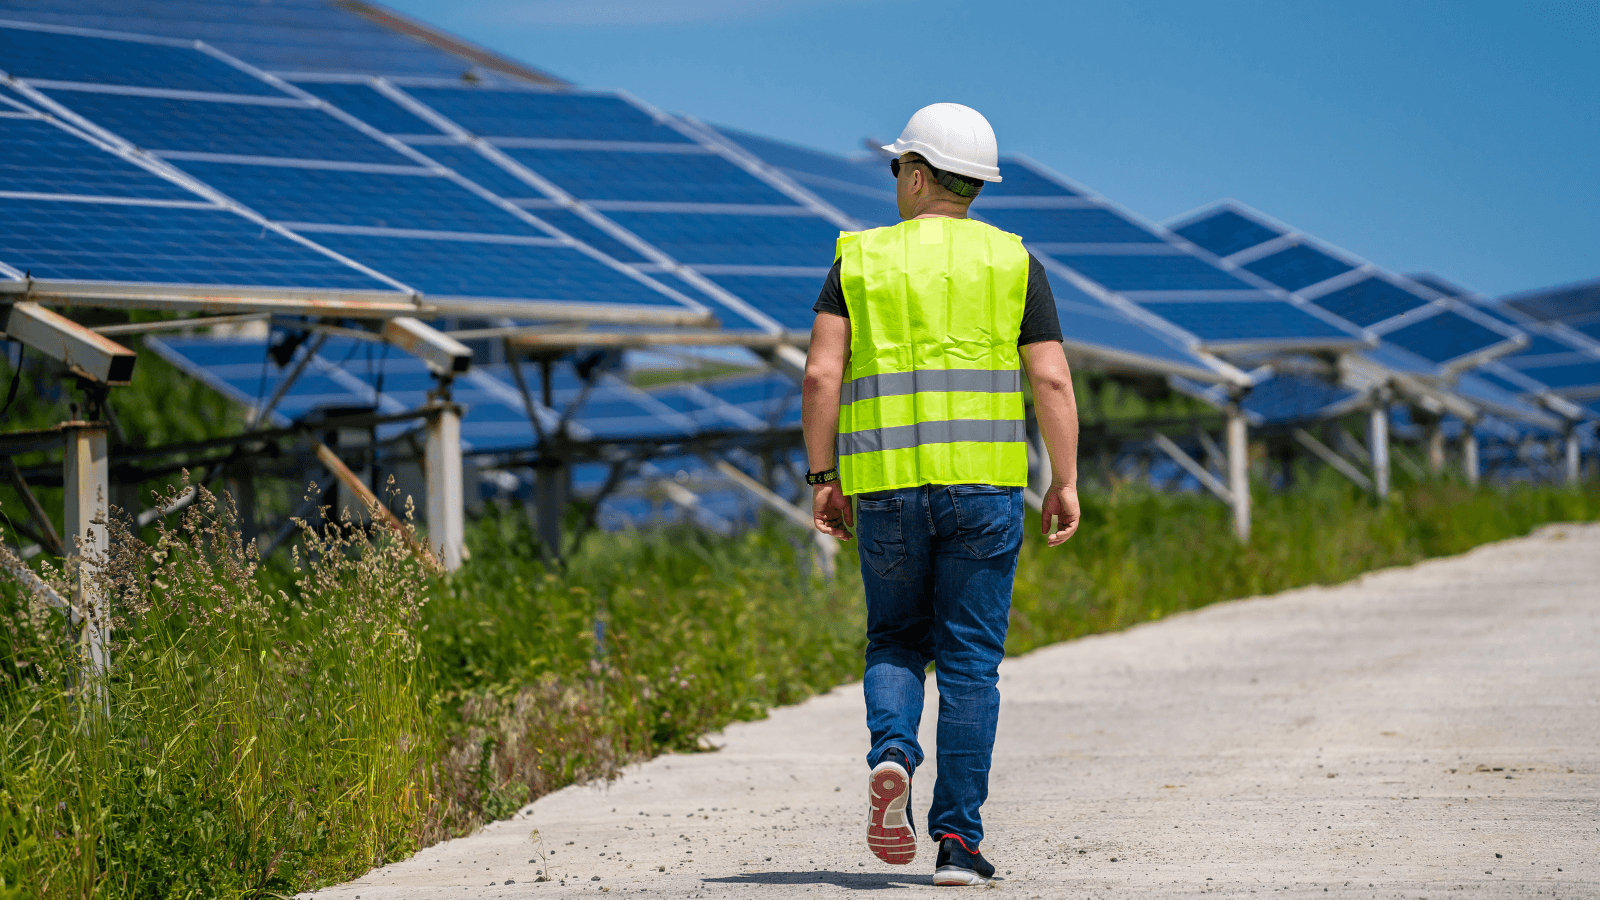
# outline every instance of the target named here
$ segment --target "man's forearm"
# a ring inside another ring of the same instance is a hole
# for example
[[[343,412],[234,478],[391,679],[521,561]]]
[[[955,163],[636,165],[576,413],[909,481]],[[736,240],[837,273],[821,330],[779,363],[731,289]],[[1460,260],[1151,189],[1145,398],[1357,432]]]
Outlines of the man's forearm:
[[[836,459],[836,444],[842,379],[808,371],[802,385],[802,426],[810,471],[823,471],[834,467]]]
[[[1032,390],[1035,416],[1050,459],[1053,483],[1077,486],[1078,417],[1070,369],[1059,344],[1052,343],[1029,345],[1025,359],[1027,372]]]

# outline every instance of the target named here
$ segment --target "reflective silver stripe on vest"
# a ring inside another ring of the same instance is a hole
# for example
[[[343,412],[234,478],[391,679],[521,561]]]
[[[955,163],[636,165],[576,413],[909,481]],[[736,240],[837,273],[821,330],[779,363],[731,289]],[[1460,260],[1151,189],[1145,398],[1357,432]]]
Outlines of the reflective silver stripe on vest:
[[[841,405],[881,397],[906,395],[922,392],[1016,393],[1022,390],[1021,371],[1017,370],[950,369],[946,370],[929,370],[861,376],[841,386]]]
[[[840,457],[861,453],[911,448],[921,445],[968,442],[1003,443],[1026,441],[1025,421],[1018,419],[998,420],[958,420],[936,421],[866,430],[838,435],[837,452]]]

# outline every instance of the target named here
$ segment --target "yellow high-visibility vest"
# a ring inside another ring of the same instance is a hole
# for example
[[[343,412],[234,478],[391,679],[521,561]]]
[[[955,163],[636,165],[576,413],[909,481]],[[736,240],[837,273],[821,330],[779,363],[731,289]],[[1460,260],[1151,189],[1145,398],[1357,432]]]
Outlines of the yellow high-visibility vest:
[[[1025,420],[1018,342],[1030,263],[1019,237],[972,219],[927,218],[839,236],[836,252],[851,331],[850,361],[842,389],[837,450],[843,492],[852,494],[929,484],[1026,485],[1028,477]]]

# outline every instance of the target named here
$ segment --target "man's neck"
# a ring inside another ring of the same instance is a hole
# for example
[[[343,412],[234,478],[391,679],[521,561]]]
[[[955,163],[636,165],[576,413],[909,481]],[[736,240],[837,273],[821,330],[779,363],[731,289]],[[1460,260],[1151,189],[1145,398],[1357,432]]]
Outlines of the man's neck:
[[[968,218],[968,204],[946,202],[942,201],[936,201],[916,213],[912,218],[916,219],[936,217],[943,217],[959,219]]]

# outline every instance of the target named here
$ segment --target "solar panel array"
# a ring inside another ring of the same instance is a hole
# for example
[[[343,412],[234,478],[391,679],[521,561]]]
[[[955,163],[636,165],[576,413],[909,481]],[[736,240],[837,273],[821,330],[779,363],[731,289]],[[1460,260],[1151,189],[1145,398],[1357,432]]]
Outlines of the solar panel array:
[[[0,56],[15,93],[0,96],[33,140],[56,144],[50,156],[17,149],[0,172],[0,204],[19,225],[0,239],[0,262],[9,276],[71,280],[384,290],[447,299],[512,300],[551,310],[593,306],[657,309],[686,314],[706,313],[704,305],[572,237],[468,179],[303,92],[212,51],[155,39],[129,40],[0,26]],[[76,134],[94,141],[64,151]],[[52,133],[42,113],[60,120],[59,133]]]
[[[1507,391],[1529,397],[1559,396],[1580,403],[1600,402],[1600,343],[1576,327],[1541,322],[1514,307],[1496,303],[1436,276],[1418,275],[1411,279],[1440,294],[1471,304],[1479,312],[1529,335],[1528,345],[1475,370],[1474,374]]]
[[[1178,234],[1215,255],[1230,272],[1252,274],[1316,306],[1364,328],[1391,345],[1439,371],[1469,366],[1516,349],[1523,338],[1518,330],[1467,305],[1449,299],[1402,276],[1395,275],[1241,205],[1226,200],[1174,223],[1171,228]]]

